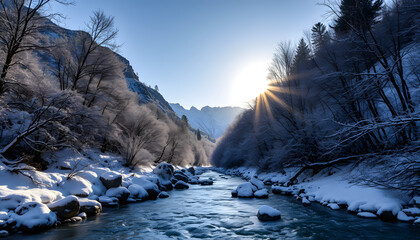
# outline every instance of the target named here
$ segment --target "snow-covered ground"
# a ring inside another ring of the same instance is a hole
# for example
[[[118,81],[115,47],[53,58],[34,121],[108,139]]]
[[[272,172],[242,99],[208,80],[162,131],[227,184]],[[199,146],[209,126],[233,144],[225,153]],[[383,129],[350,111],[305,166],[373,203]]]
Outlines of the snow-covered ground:
[[[45,171],[38,171],[34,168],[23,164],[13,168],[0,161],[0,227],[3,236],[16,231],[31,232],[43,231],[59,224],[80,221],[88,216],[97,215],[102,211],[102,207],[116,207],[121,204],[166,197],[165,193],[158,195],[163,191],[172,189],[172,183],[177,183],[177,176],[187,181],[191,179],[198,183],[198,178],[185,169],[177,170],[168,164],[162,163],[153,170],[152,167],[138,168],[133,170],[122,165],[123,161],[120,156],[101,152],[94,150],[88,150],[82,153],[67,149],[43,157],[50,163],[49,168]],[[176,175],[172,177],[175,169]]]
[[[344,209],[361,217],[368,218],[379,218],[390,221],[397,220],[411,223],[420,222],[420,196],[410,196],[410,193],[397,190],[391,190],[358,183],[353,183],[354,176],[362,170],[356,168],[344,167],[340,170],[336,169],[332,172],[331,169],[323,171],[313,176],[308,175],[300,177],[298,184],[291,186],[284,186],[291,177],[299,169],[287,169],[282,173],[275,172],[265,173],[258,173],[257,169],[251,168],[241,167],[233,169],[225,169],[217,168],[216,170],[230,175],[241,176],[250,182],[239,185],[237,189],[232,192],[232,196],[245,197],[252,197],[253,193],[256,195],[258,180],[266,185],[271,185],[271,191],[276,194],[280,194],[289,195],[301,200],[303,205],[309,206],[312,203],[318,203],[335,210]]]

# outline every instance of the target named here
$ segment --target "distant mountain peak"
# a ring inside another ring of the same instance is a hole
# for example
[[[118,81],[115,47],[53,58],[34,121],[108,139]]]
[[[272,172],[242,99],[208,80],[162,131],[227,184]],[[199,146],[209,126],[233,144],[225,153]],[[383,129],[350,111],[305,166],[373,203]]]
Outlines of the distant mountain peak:
[[[177,103],[169,103],[175,113],[180,117],[183,115],[187,116],[188,119],[191,126],[210,135],[210,136],[214,138],[218,138],[222,136],[225,131],[238,115],[242,113],[245,109],[238,107],[216,107],[204,106],[200,110],[193,106],[188,110],[184,108],[181,104]]]

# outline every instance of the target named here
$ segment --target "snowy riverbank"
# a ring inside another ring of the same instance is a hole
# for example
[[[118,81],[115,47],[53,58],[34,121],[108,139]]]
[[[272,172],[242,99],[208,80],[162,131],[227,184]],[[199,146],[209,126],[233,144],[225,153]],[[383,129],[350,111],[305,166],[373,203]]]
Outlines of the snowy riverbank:
[[[369,218],[379,218],[386,221],[401,221],[420,226],[420,196],[412,196],[408,193],[403,191],[386,189],[375,186],[353,183],[356,175],[360,173],[360,169],[347,167],[339,169],[321,171],[313,176],[304,175],[299,178],[299,183],[292,186],[285,186],[287,182],[294,174],[299,169],[287,169],[282,173],[275,172],[267,173],[259,173],[256,169],[252,168],[240,167],[241,168],[229,169],[215,168],[216,171],[231,175],[243,177],[250,182],[249,187],[245,184],[239,185],[237,189],[232,192],[232,196],[261,198],[258,193],[261,188],[260,184],[271,185],[272,193],[277,194],[290,195],[301,201],[303,205],[308,206],[314,203],[318,203],[335,210],[344,209],[360,217]]]
[[[29,233],[43,231],[61,224],[79,222],[89,216],[100,214],[103,207],[117,207],[121,204],[168,197],[166,191],[173,190],[173,185],[179,189],[189,188],[185,182],[200,184],[193,168],[177,170],[168,164],[160,164],[154,170],[152,167],[133,170],[123,166],[121,156],[101,153],[95,150],[89,150],[82,154],[71,150],[63,150],[43,158],[50,164],[46,171],[38,171],[34,168],[24,164],[13,168],[0,162],[0,236],[6,236],[13,233],[20,232]],[[210,183],[208,181],[202,185]]]

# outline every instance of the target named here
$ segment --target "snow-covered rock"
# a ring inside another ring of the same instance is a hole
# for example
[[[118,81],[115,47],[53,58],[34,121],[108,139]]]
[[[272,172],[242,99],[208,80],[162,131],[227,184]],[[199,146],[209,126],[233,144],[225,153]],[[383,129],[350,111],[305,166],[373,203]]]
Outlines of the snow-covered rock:
[[[38,202],[27,202],[15,209],[14,213],[11,213],[11,217],[15,219],[17,223],[16,226],[18,229],[24,232],[36,232],[43,231],[49,229],[53,227],[57,221],[57,217],[55,213],[50,210],[46,205]]]
[[[175,171],[174,175],[174,179],[175,178],[178,180],[185,181],[183,182],[188,182],[189,179],[187,175],[181,171]]]
[[[418,208],[409,208],[401,210],[408,216],[412,216],[415,217],[420,216],[420,209]]]
[[[189,167],[187,170],[190,174],[194,176],[195,174],[195,168],[193,167]]]
[[[157,184],[154,183],[148,180],[144,177],[136,177],[132,179],[132,183],[135,184],[139,185],[144,188],[147,192],[148,194],[147,199],[151,199],[152,200],[156,199],[160,191],[157,185]]]
[[[258,190],[257,189],[254,185],[249,182],[247,182],[239,185],[238,186],[236,190],[237,190],[237,196],[241,198],[251,198],[254,196],[254,192]]]
[[[264,188],[264,189],[259,190],[254,193],[254,195],[255,197],[260,199],[264,198],[268,198],[269,194],[267,189]]]
[[[213,180],[209,179],[200,179],[199,182],[201,185],[213,185]]]
[[[84,198],[79,198],[81,199],[78,199],[80,206],[80,211],[78,212],[83,212],[89,216],[94,216],[100,214],[102,211],[102,207],[101,203],[95,200],[92,200]]]
[[[123,187],[119,187],[115,188],[112,188],[108,189],[105,195],[111,198],[114,197],[118,199],[119,203],[125,203],[129,196],[130,196],[130,192],[127,188]]]
[[[305,197],[303,197],[302,200],[301,199],[303,205],[306,206],[310,205],[312,203]]]
[[[159,193],[158,198],[162,198],[160,199],[164,198],[168,198],[169,196],[169,194],[167,192],[163,191]]]
[[[101,173],[100,179],[103,184],[107,189],[112,188],[120,187],[122,184],[122,175],[118,173],[114,172],[106,172],[102,174]]]
[[[329,203],[327,206],[333,210],[339,210],[340,208],[338,204],[334,203]]]
[[[111,198],[107,196],[101,196],[100,198],[99,196],[99,201],[103,207],[114,208],[119,206],[118,201],[118,199],[113,197]]]
[[[133,184],[129,186],[128,189],[129,190],[131,195],[130,196],[131,198],[136,199],[143,200],[147,199],[148,195],[148,192],[141,186],[137,184]]]
[[[187,183],[181,180],[179,180],[174,186],[175,189],[188,189],[189,187]]]
[[[80,197],[88,197],[92,192],[93,194],[93,190],[91,182],[88,181],[83,178],[76,176],[70,179],[66,179],[63,183],[62,181],[61,187],[65,193],[69,194],[70,195],[74,195]]]
[[[275,185],[273,185],[271,189],[273,191],[271,192],[275,194],[292,195],[292,189],[288,188],[290,187],[286,187]]]
[[[367,212],[360,212],[356,214],[358,215],[357,216],[364,218],[377,218],[377,215],[373,214],[375,213]]]
[[[0,237],[5,237],[9,236],[9,232],[5,230],[0,230]]]
[[[159,177],[160,183],[166,190],[172,190],[172,186],[171,179],[173,175],[174,168],[171,164],[165,163],[159,163],[161,164],[157,165],[153,172],[155,174]]]
[[[264,183],[255,176],[251,178],[249,182],[253,185],[259,190],[264,189],[265,187]]]
[[[48,204],[48,208],[55,213],[58,218],[64,220],[64,219],[68,219],[78,215],[80,210],[80,204],[77,197],[73,196],[69,196],[67,197],[57,201],[50,204]]]
[[[259,208],[257,215],[257,216],[260,221],[272,221],[279,220],[281,217],[281,215],[279,211],[269,206],[265,205],[264,205]]]
[[[233,197],[237,197],[238,195],[238,191],[235,189],[231,191],[232,198]]]
[[[399,213],[398,211],[397,218],[399,221],[407,222],[410,222],[415,220],[415,218],[411,216],[407,216],[403,211],[400,211]]]

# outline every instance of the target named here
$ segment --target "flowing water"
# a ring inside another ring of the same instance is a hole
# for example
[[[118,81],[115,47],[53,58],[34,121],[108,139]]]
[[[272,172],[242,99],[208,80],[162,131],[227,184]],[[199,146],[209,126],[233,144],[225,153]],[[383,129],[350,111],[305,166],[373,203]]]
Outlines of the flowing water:
[[[420,239],[420,228],[406,223],[390,223],[375,219],[363,219],[348,213],[343,210],[335,211],[316,203],[308,207],[303,206],[300,202],[291,197],[271,194],[268,199],[244,199],[232,198],[230,193],[239,184],[245,182],[241,178],[222,175],[208,170],[201,178],[211,177],[215,179],[214,185],[208,186],[191,185],[189,190],[176,190],[169,192],[169,198],[126,205],[116,209],[106,209],[100,216],[92,217],[82,223],[64,226],[36,235],[15,235],[9,239],[96,239],[185,239],[189,238],[198,239],[341,239]],[[260,222],[256,216],[258,210],[261,205],[268,205],[277,209],[282,213],[281,220],[273,222]]]

